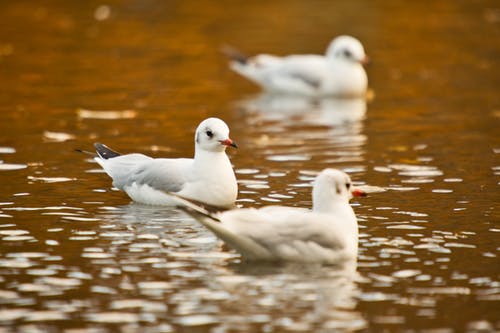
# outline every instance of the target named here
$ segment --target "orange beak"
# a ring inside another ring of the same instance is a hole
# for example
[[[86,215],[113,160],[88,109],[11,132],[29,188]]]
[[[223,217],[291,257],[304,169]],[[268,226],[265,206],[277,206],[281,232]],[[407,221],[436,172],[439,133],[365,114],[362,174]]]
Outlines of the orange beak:
[[[238,148],[238,146],[229,138],[227,139],[218,141],[223,145],[228,146],[230,146],[236,148]]]
[[[366,197],[367,195],[368,194],[364,191],[358,188],[354,188],[356,189],[353,189],[351,193],[352,193],[353,197]]]

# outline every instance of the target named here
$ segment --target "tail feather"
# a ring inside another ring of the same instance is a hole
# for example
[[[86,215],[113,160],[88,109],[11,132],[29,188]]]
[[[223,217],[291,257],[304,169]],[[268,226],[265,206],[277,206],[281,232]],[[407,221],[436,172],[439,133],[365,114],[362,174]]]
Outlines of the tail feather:
[[[247,64],[248,61],[250,57],[246,55],[237,49],[233,47],[228,45],[224,45],[221,49],[221,52],[227,56],[228,58],[241,64]]]
[[[76,147],[75,151],[81,153],[86,154],[92,156],[96,157],[94,156],[96,156],[95,152],[92,152],[84,150],[77,148]]]
[[[107,160],[108,159],[116,157],[121,155],[121,154],[115,151],[114,151],[105,145],[100,143],[95,143],[94,146],[98,155],[103,159]]]
[[[211,210],[205,207],[200,204],[200,205],[189,199],[187,199],[175,193],[171,192],[164,192],[168,195],[176,202],[178,206],[186,211],[192,215],[196,214],[202,216],[207,217],[217,222],[220,222],[219,218],[216,215],[216,213],[212,213]],[[214,212],[216,209],[216,207],[213,207]]]
[[[247,259],[252,260],[272,260],[273,258],[271,254],[263,247],[250,238],[236,234],[223,225],[217,215],[210,212],[202,206],[197,205],[190,201],[174,193],[168,192],[167,194],[171,196],[173,200],[177,202],[180,208],[202,224],[230,247],[234,249]]]

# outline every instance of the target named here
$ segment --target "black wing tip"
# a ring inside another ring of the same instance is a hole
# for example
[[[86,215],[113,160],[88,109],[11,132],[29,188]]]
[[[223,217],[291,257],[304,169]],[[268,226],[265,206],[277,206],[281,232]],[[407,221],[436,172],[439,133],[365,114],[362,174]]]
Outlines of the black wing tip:
[[[210,205],[193,199],[187,198],[172,192],[164,192],[173,198],[176,202],[176,208],[183,210],[187,213],[193,217],[199,216],[201,215],[209,218],[217,222],[220,222],[220,220],[217,216],[218,213],[231,209],[227,208]]]
[[[105,145],[101,143],[96,142],[95,144],[94,142],[94,146],[98,155],[103,159],[108,159],[116,157],[121,155],[121,154],[115,151],[114,151]]]
[[[300,74],[301,73],[292,73],[291,77],[295,79],[299,80],[310,86],[314,89],[319,89],[321,85],[321,82],[318,80],[313,79],[315,78],[310,78]]]
[[[186,205],[178,205],[175,207],[184,211],[189,215],[194,218],[198,216],[202,216],[207,217],[216,222],[219,223],[221,222],[219,218],[214,215],[214,214],[208,211],[207,212],[203,212],[194,208],[185,206]]]
[[[75,148],[74,151],[80,153],[86,154],[88,155],[95,156],[95,153],[93,152],[87,151],[79,148]]]
[[[246,55],[234,47],[233,47],[229,45],[223,45],[220,50],[225,55],[230,59],[237,62],[241,64],[247,64],[248,62],[249,56]]]

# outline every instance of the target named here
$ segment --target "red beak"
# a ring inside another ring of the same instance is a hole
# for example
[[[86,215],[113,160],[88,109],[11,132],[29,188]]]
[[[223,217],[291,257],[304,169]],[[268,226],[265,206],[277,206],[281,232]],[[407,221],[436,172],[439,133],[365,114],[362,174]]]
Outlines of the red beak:
[[[368,194],[364,191],[358,188],[354,188],[356,189],[353,189],[351,193],[352,193],[353,197],[366,197],[367,195]]]
[[[238,146],[229,138],[225,140],[221,140],[219,141],[222,145],[229,146],[236,148],[238,148]]]
[[[371,63],[371,59],[367,56],[366,56],[359,62],[364,66],[366,66],[370,64]]]

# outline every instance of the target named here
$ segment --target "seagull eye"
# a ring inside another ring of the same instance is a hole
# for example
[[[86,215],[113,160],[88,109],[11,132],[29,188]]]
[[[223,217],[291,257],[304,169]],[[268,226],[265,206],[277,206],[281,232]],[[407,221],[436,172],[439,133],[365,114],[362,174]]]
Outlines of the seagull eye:
[[[343,54],[346,58],[350,58],[352,57],[352,53],[348,50],[346,48],[343,52]]]
[[[210,138],[212,138],[214,134],[213,133],[211,130],[207,130],[206,133],[206,135]]]
[[[346,183],[346,187],[348,191],[349,190],[351,186],[351,183]]]

